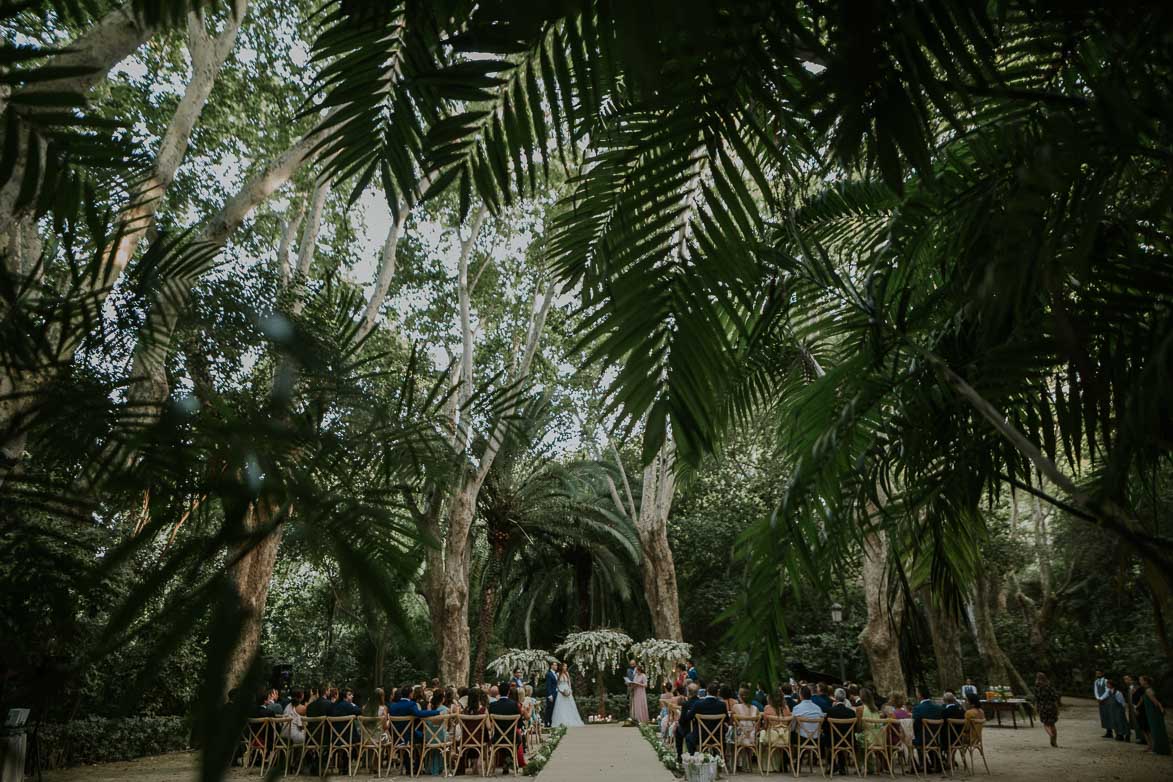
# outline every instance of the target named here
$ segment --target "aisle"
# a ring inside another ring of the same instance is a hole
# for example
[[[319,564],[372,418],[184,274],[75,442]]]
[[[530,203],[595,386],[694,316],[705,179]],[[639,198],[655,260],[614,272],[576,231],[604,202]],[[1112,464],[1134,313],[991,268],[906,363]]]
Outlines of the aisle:
[[[624,728],[613,724],[570,729],[559,743],[550,760],[538,777],[545,782],[636,782],[653,781],[668,782],[674,778],[660,762],[651,747],[635,728]]]

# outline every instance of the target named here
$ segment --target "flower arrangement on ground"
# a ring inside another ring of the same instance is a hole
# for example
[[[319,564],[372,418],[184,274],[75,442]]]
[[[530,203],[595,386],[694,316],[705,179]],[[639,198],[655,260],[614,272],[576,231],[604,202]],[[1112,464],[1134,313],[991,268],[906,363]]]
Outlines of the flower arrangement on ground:
[[[719,754],[705,753],[697,753],[685,753],[681,757],[685,779],[689,782],[712,782],[716,777],[718,771],[726,769],[723,757]]]
[[[556,747],[568,729],[564,727],[546,728],[544,739],[538,749],[527,757],[527,763],[522,772],[525,775],[535,775],[539,773],[548,761]]]
[[[665,742],[661,737],[653,725],[649,723],[639,726],[640,732],[652,747],[660,761],[669,771],[678,776],[683,773],[682,765],[677,761],[674,747]]]

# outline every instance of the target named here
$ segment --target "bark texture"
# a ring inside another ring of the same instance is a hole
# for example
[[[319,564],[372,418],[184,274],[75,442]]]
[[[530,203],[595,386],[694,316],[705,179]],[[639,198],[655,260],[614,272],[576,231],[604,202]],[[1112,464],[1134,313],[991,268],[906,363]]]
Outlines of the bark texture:
[[[639,514],[635,524],[639,539],[643,558],[642,574],[645,596],[652,619],[656,638],[683,640],[674,559],[668,542],[667,525],[675,490],[674,449],[671,440],[667,440],[657,456],[644,470]]]
[[[961,651],[961,629],[955,614],[933,600],[926,590],[923,594],[923,599],[929,618],[929,626],[936,663],[939,689],[957,692],[965,681]]]
[[[1031,695],[1032,691],[999,644],[993,621],[993,613],[991,607],[996,599],[990,577],[984,569],[979,568],[976,576],[972,598],[968,607],[968,613],[978,651],[981,657],[986,676],[985,684],[1008,685],[1018,694]]]
[[[227,674],[227,686],[230,690],[242,682],[259,651],[264,612],[270,587],[270,581],[284,527],[280,524],[274,526],[278,511],[276,507],[264,501],[251,505],[245,517],[244,524],[246,532],[251,534],[269,530],[263,538],[240,556],[229,570],[229,576],[234,586],[243,615],[243,621],[239,638],[229,662]]]
[[[900,630],[905,610],[903,592],[892,591],[889,579],[889,547],[887,535],[884,531],[874,531],[864,539],[862,570],[862,577],[867,610],[867,621],[859,636],[859,641],[868,658],[874,687],[879,694],[907,691],[900,653]]]

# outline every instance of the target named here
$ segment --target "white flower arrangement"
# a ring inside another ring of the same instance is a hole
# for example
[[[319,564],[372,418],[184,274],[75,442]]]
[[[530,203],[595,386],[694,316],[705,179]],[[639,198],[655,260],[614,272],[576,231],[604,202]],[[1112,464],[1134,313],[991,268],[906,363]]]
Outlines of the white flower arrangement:
[[[702,753],[685,753],[681,755],[682,763],[686,766],[698,766],[715,764],[718,769],[725,770],[725,761],[721,755],[706,752]]]
[[[538,649],[520,649],[510,648],[498,658],[488,663],[487,667],[499,678],[504,678],[508,676],[515,670],[521,670],[526,678],[530,678],[542,675],[549,667],[550,663],[557,661],[555,657],[546,651]]]
[[[633,643],[630,637],[619,631],[606,629],[573,633],[568,635],[555,651],[559,655],[569,660],[571,664],[586,670],[591,670],[596,675],[601,672],[617,670],[620,665],[624,653]]]
[[[653,686],[671,675],[675,664],[689,659],[692,653],[691,644],[671,639],[650,639],[631,645],[629,654],[637,659]]]

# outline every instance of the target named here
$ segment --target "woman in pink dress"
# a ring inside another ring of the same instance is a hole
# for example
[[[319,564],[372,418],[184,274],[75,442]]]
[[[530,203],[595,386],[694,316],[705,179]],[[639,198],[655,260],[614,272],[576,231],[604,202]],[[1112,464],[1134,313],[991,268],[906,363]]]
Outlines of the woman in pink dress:
[[[647,685],[647,675],[641,671],[638,664],[634,668],[634,676],[631,680],[632,685],[631,692],[632,703],[631,708],[631,718],[638,724],[649,722],[649,716],[646,693]]]

